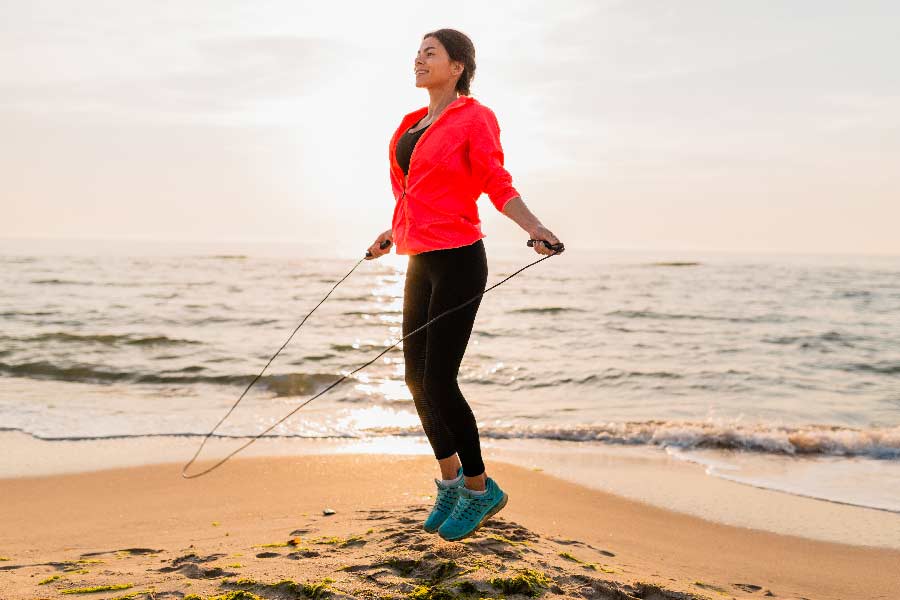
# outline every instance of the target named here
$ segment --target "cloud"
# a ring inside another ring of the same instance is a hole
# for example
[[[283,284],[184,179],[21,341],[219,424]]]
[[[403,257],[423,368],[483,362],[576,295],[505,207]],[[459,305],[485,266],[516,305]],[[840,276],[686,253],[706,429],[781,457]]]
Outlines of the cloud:
[[[257,102],[299,99],[316,92],[327,83],[330,75],[340,69],[345,56],[352,47],[338,40],[288,35],[219,37],[200,40],[185,48],[172,66],[164,65],[157,71],[144,72],[132,77],[98,77],[34,83],[28,82],[0,84],[0,107],[31,112],[90,112],[107,116],[150,117],[204,117],[252,112]]]

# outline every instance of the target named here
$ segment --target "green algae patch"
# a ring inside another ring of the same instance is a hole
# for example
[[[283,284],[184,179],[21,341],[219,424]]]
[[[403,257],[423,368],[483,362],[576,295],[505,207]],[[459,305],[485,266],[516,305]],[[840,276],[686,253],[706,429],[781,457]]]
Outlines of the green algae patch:
[[[488,583],[493,587],[509,594],[519,593],[532,597],[539,597],[544,591],[544,589],[550,586],[552,582],[544,573],[530,568],[520,569],[515,576],[507,578],[499,577],[495,577],[488,580]]]
[[[0,561],[9,561],[13,560],[9,557],[5,556],[0,556]]]
[[[457,594],[450,590],[440,585],[431,586],[427,585],[418,585],[409,593],[408,598],[411,600],[456,600]]]
[[[326,577],[320,582],[313,583],[299,584],[289,579],[282,579],[276,583],[270,584],[254,580],[250,578],[242,578],[235,580],[230,580],[226,579],[220,582],[221,587],[231,585],[243,587],[257,587],[278,592],[292,594],[296,597],[301,595],[310,598],[316,599],[325,597],[331,593],[329,585],[336,580]],[[208,600],[219,600],[219,596],[217,598]]]
[[[296,538],[292,538],[284,542],[280,542],[265,544],[255,545],[251,547],[259,547],[263,548],[270,547],[276,547],[297,546],[301,543],[302,539],[298,537]]]
[[[223,594],[207,598],[206,600],[265,600],[257,595],[243,590],[234,590]],[[182,600],[204,600],[201,596],[194,594],[190,594],[183,597]]]
[[[326,577],[322,582],[311,584],[303,584],[302,587],[303,593],[310,598],[321,598],[326,596],[331,593],[328,587],[331,582],[332,584],[335,580]]]
[[[727,591],[720,587],[715,585],[697,580],[691,583],[703,589],[708,590],[714,591],[719,594],[724,596],[730,595]]]
[[[83,588],[76,588],[60,591],[61,594],[76,594],[89,593],[126,589],[133,587],[133,584],[117,584],[105,585]]]
[[[588,569],[597,570],[598,568],[596,564],[587,562],[579,559],[567,552],[559,552],[559,556],[582,565]],[[606,568],[602,566],[599,569],[606,573],[614,573],[615,570]]]
[[[481,594],[473,582],[464,580],[455,582],[451,585],[437,584],[421,584],[416,586],[406,597],[410,600],[458,600],[471,597],[472,594]]]
[[[600,565],[599,569],[604,573],[616,573],[621,572],[618,570],[613,568],[609,568],[602,565]],[[595,568],[592,563],[590,568]]]
[[[458,589],[460,593],[467,594],[475,594],[480,592],[477,587],[472,581],[463,580],[463,581],[454,582],[454,586]]]
[[[84,565],[95,564],[103,564],[105,561],[98,559],[82,559],[75,561],[67,561],[63,562],[63,571],[67,572],[86,573],[89,571],[84,570]]]
[[[475,556],[468,561],[472,564],[463,571],[458,574],[460,576],[473,572],[475,572],[483,568],[491,570],[495,570],[494,566],[488,561],[481,557]]]
[[[108,599],[109,600],[129,600],[136,597],[140,595],[147,594],[152,598],[155,591],[155,589],[148,589],[150,590],[145,590],[137,592]]]
[[[362,545],[368,543],[361,535],[354,535],[347,538],[343,538],[336,536],[327,537],[325,536],[309,539],[310,543],[337,545],[336,546],[344,547],[356,544]]]
[[[516,545],[529,545],[529,542],[525,540],[520,541],[512,540],[501,535],[495,534],[488,534],[484,537],[497,540],[507,544]]]
[[[62,576],[63,575],[55,574],[39,582],[38,581],[38,585],[44,585],[61,578]]]

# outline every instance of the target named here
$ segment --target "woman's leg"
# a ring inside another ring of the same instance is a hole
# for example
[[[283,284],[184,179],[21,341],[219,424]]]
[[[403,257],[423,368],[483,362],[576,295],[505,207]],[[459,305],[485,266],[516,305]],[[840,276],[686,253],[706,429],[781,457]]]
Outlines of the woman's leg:
[[[429,442],[440,465],[443,479],[452,479],[456,477],[460,462],[456,456],[456,443],[453,435],[443,422],[437,408],[425,393],[424,384],[426,357],[426,343],[431,327],[430,326],[404,340],[402,344],[405,362],[405,381],[412,395],[416,409]],[[433,277],[427,257],[420,255],[411,255],[409,259],[404,292],[402,331],[404,337],[427,322],[429,306],[432,295],[432,281]]]
[[[427,328],[423,390],[430,406],[435,407],[442,422],[453,436],[455,448],[462,465],[467,487],[477,490],[484,489],[486,475],[480,449],[480,442],[475,416],[457,384],[458,371],[467,346],[481,300],[480,296],[468,305],[437,320]],[[471,246],[428,252],[433,281],[427,319],[431,319],[444,312],[462,304],[484,291],[488,273],[484,244],[480,240]]]

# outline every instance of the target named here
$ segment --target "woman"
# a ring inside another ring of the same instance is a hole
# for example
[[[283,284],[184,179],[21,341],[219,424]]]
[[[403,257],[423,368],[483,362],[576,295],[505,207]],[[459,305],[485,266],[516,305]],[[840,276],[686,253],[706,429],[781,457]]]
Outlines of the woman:
[[[494,206],[518,224],[534,239],[556,244],[560,241],[530,212],[512,184],[511,176],[504,168],[499,126],[493,112],[470,96],[469,89],[475,70],[475,49],[467,35],[452,29],[441,29],[424,35],[414,62],[415,86],[429,90],[430,104],[404,116],[389,144],[390,176],[396,201],[391,228],[379,235],[369,249],[371,260],[388,252],[393,244],[398,254],[409,254],[404,296],[402,335],[407,335],[441,313],[463,304],[486,289],[487,264],[476,200],[485,192]],[[438,498],[423,527],[447,540],[459,540],[471,534],[488,518],[504,507],[509,496],[484,471],[476,420],[457,383],[458,372],[481,299],[447,315],[404,341],[405,377],[426,434],[439,464],[442,480],[435,479]],[[554,253],[542,243],[533,245],[538,254]]]

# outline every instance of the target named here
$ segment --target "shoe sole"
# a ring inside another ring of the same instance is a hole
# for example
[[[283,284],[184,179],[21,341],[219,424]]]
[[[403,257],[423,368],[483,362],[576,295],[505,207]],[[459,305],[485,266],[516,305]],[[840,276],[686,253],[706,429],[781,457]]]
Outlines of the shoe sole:
[[[505,492],[500,502],[484,516],[476,526],[469,532],[461,536],[454,538],[448,538],[440,536],[447,541],[457,541],[463,539],[472,535],[491,517],[505,507],[508,501],[509,496]]]

